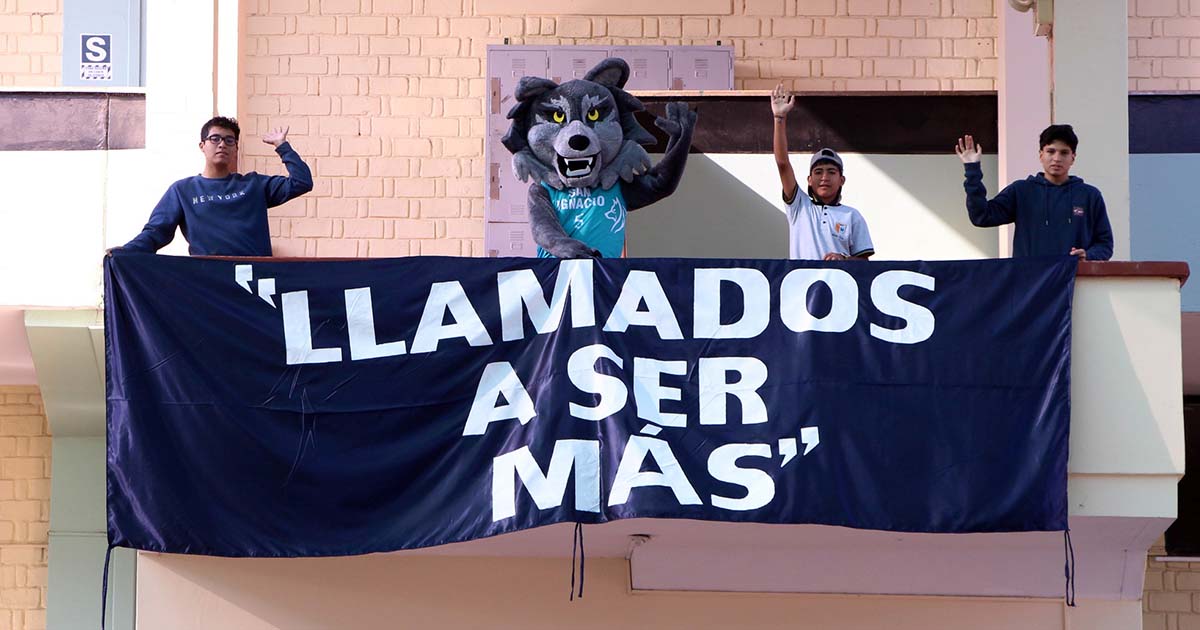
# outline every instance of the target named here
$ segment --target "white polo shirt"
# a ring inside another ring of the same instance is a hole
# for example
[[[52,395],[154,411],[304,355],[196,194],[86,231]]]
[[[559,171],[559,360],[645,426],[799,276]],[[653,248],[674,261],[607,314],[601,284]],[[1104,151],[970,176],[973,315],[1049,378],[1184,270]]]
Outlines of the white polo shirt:
[[[875,253],[867,225],[859,211],[852,207],[840,204],[830,205],[815,203],[808,195],[797,187],[795,198],[787,207],[789,227],[789,255],[791,259],[821,260],[829,252],[852,256]]]

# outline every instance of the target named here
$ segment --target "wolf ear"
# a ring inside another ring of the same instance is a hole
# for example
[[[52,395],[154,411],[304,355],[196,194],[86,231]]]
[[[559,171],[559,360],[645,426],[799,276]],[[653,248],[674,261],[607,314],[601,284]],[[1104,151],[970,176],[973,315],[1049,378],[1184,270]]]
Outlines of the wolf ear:
[[[551,80],[539,77],[525,76],[520,79],[514,95],[517,101],[526,101],[558,87],[558,84]]]
[[[623,88],[627,81],[630,73],[628,64],[623,59],[612,57],[603,60],[585,75],[584,80],[596,82],[607,87]]]

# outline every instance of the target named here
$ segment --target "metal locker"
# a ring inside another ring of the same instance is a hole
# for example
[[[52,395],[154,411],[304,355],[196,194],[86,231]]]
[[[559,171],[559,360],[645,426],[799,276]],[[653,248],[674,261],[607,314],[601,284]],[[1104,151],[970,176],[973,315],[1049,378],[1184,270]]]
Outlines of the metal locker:
[[[550,78],[557,83],[562,83],[576,79],[581,79],[602,60],[610,56],[609,48],[591,48],[570,46],[552,47],[550,52],[549,65]]]
[[[545,49],[512,49],[489,47],[487,68],[488,88],[485,98],[489,131],[498,132],[502,136],[507,129],[508,122],[505,116],[510,108],[515,104],[515,91],[520,78],[528,75],[546,77],[549,61],[549,52]]]
[[[670,90],[733,90],[733,52],[731,48],[721,47],[692,47],[680,46],[670,48]]]
[[[489,146],[485,190],[485,220],[496,222],[522,222],[528,219],[528,190],[531,182],[522,182],[517,179],[512,170],[512,154],[501,144],[498,136],[493,136],[489,141]]]
[[[670,50],[665,47],[621,47],[611,49],[611,56],[623,58],[630,65],[630,78],[625,86],[625,90],[666,90],[670,88]]]
[[[488,222],[485,227],[484,246],[487,257],[537,257],[537,250],[528,223],[508,223]]]

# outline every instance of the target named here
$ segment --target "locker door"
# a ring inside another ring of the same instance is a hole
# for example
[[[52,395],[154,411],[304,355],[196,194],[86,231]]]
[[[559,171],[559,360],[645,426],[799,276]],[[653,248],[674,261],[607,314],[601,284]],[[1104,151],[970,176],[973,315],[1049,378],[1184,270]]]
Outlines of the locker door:
[[[488,222],[485,227],[484,246],[487,257],[537,257],[536,247],[528,223],[504,223]]]
[[[485,217],[487,221],[504,222],[517,222],[526,221],[528,217],[527,205],[529,182],[520,182],[512,172],[512,155],[500,142],[500,136],[489,137],[487,170],[485,184]]]
[[[501,137],[509,125],[505,116],[510,108],[515,104],[515,91],[520,78],[527,75],[545,77],[548,69],[549,55],[546,50],[488,48],[488,89],[486,101],[489,132],[498,132]]]
[[[560,84],[575,79],[581,79],[594,67],[601,61],[609,56],[609,48],[590,48],[569,46],[553,47],[550,52],[549,63],[549,74],[551,79]]]
[[[733,49],[709,47],[672,47],[671,52],[670,68],[671,78],[671,89],[680,90],[733,90]]]
[[[669,71],[670,53],[669,49],[664,47],[626,47],[622,48],[613,48],[611,52],[612,56],[624,58],[630,67],[630,77],[625,87],[626,90],[665,90],[670,88],[670,75]]]

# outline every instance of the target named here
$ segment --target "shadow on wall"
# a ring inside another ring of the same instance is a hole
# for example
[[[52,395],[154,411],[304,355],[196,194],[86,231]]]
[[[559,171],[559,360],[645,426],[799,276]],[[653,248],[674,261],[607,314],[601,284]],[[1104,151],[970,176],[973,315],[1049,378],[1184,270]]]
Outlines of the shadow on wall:
[[[679,189],[671,197],[629,215],[628,256],[635,257],[788,258],[788,229],[777,171],[769,154],[692,154]],[[996,228],[982,229],[971,225],[964,206],[962,163],[953,155],[869,155],[844,153],[847,179],[844,202],[861,210],[869,226],[879,260],[943,260],[998,257],[999,237]],[[992,155],[984,160],[985,182],[991,195],[996,192],[996,159]],[[808,154],[793,153],[791,162],[799,178],[807,172]]]

